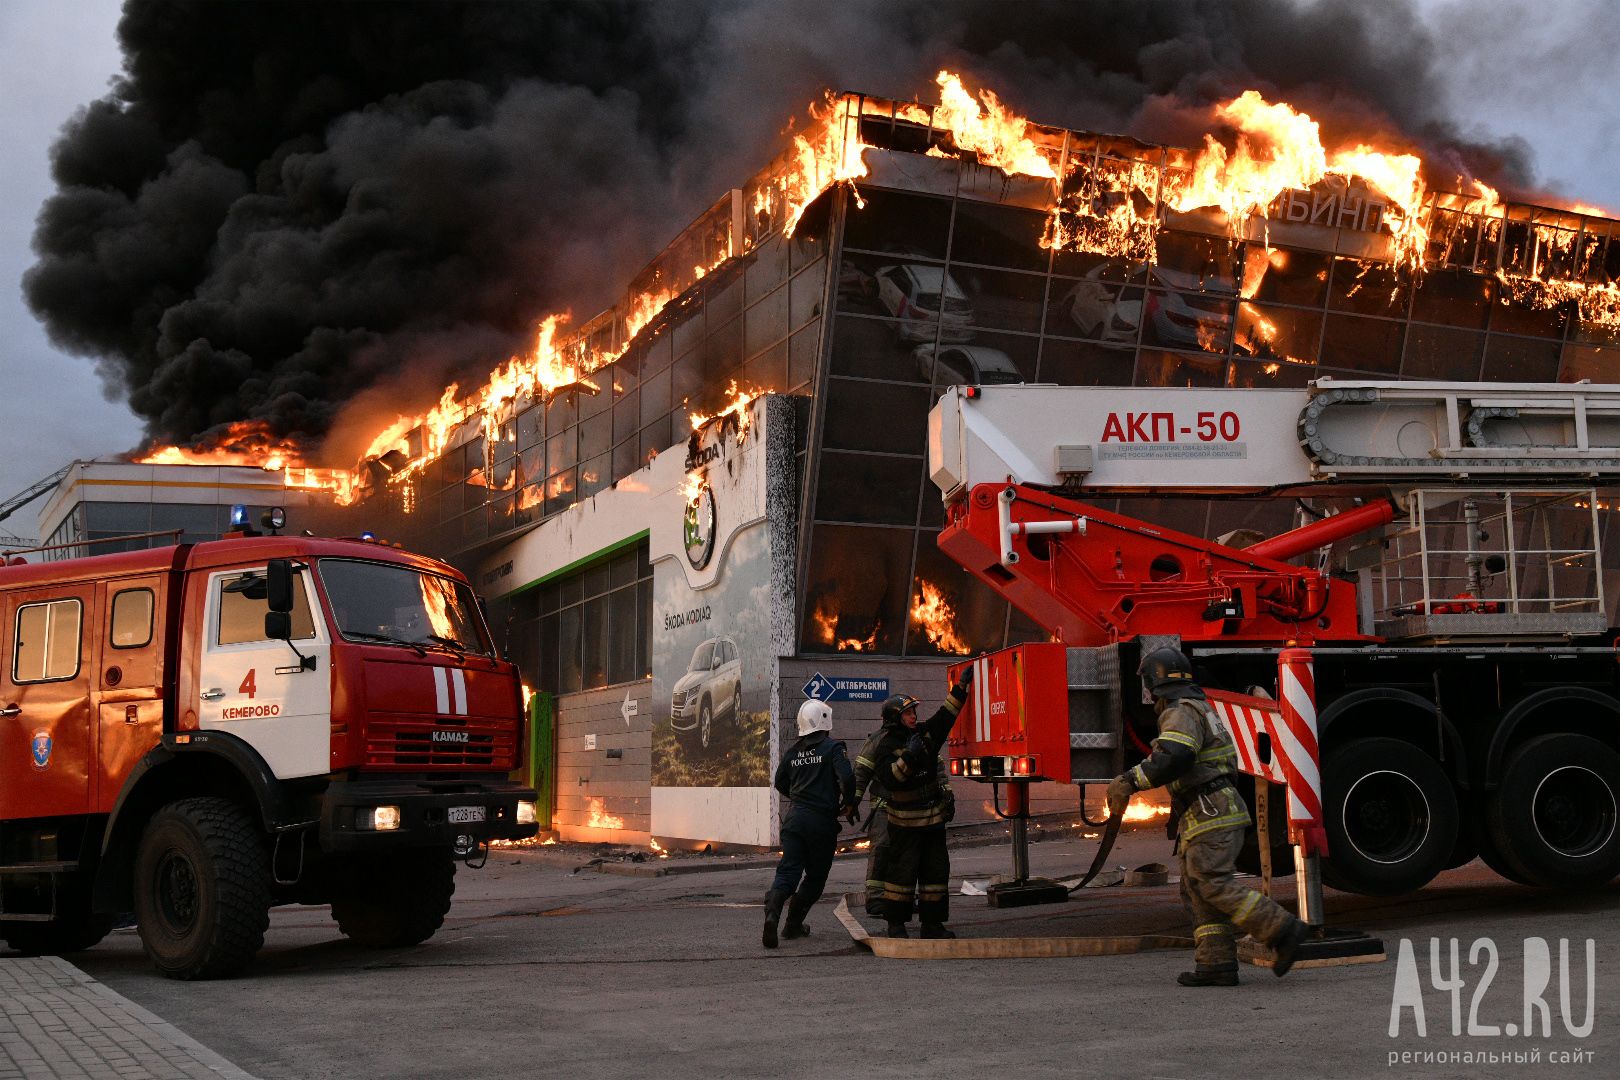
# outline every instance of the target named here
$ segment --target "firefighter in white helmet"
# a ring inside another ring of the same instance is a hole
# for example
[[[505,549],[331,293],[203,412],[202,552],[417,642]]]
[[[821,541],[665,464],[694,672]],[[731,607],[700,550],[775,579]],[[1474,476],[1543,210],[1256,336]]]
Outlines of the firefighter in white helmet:
[[[824,889],[840,831],[839,814],[854,816],[855,782],[844,742],[831,738],[832,710],[824,701],[808,700],[799,709],[797,721],[799,739],[786,750],[774,776],[774,788],[791,801],[781,832],[782,856],[765,900],[764,947],[776,948],[778,940],[778,924],[785,904],[788,918],[780,934],[790,940],[808,935],[805,917]]]

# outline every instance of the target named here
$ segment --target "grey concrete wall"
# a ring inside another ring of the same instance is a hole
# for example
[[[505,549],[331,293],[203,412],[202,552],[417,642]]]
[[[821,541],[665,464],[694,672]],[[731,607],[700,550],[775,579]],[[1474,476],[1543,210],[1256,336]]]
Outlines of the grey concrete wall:
[[[554,824],[563,840],[647,843],[650,836],[650,753],[652,717],[650,679],[560,697],[557,705],[557,792]],[[622,819],[623,828],[614,829],[590,826],[592,800],[599,800],[602,814]],[[627,693],[637,710],[626,725],[622,712]],[[587,735],[596,735],[596,749],[586,749]],[[609,758],[609,749],[622,751],[621,758]]]

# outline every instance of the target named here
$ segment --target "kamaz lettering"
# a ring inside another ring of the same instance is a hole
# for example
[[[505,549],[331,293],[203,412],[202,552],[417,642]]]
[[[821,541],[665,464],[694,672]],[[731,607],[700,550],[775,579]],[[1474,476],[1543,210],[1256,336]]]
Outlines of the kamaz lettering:
[[[467,743],[469,739],[469,733],[464,731],[446,731],[434,730],[431,735],[431,742],[436,743]]]

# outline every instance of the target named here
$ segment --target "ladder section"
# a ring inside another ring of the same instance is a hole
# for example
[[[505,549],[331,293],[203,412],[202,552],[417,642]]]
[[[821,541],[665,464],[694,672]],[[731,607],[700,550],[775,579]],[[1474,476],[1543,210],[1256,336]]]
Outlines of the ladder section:
[[[1620,476],[1620,386],[1583,384],[1381,382],[1322,379],[1313,384],[1298,423],[1299,441],[1318,477],[1364,477],[1372,479],[1477,478],[1611,479]]]

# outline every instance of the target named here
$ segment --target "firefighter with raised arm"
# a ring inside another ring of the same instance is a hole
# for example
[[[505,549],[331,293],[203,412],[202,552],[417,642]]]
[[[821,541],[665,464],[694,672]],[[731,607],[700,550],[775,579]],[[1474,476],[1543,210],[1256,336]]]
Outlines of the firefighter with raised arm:
[[[785,751],[774,778],[774,788],[790,800],[790,808],[782,829],[782,855],[771,887],[766,896],[762,944],[769,949],[778,944],[778,922],[787,904],[787,919],[780,936],[791,939],[809,935],[804,918],[822,894],[835,851],[841,812],[854,819],[855,782],[844,742],[831,738],[832,709],[820,700],[804,701],[797,716],[798,740]]]
[[[868,914],[885,920],[889,938],[905,938],[913,909],[919,913],[923,938],[950,938],[956,936],[943,925],[948,918],[949,866],[945,827],[955,808],[941,754],[950,731],[967,696],[973,672],[969,666],[942,706],[927,722],[918,722],[918,698],[903,694],[890,697],[882,708],[882,727],[867,741],[855,763],[856,805],[871,786],[874,808],[869,830],[870,848],[866,885]]]
[[[1136,791],[1167,785],[1172,797],[1171,831],[1180,854],[1181,894],[1195,921],[1195,971],[1181,973],[1176,981],[1185,986],[1234,986],[1239,982],[1234,925],[1269,945],[1275,953],[1274,973],[1282,977],[1292,965],[1297,949],[1308,933],[1308,926],[1266,896],[1234,882],[1235,862],[1250,822],[1248,807],[1231,781],[1236,770],[1236,750],[1229,734],[1215,717],[1185,655],[1175,648],[1157,648],[1143,657],[1138,672],[1154,703],[1159,730],[1147,759],[1112,781],[1107,791],[1110,817],[1120,816]]]

